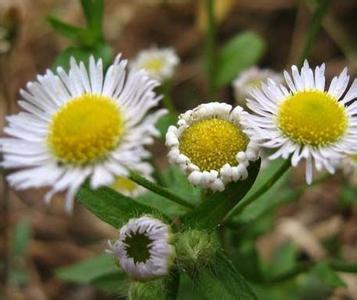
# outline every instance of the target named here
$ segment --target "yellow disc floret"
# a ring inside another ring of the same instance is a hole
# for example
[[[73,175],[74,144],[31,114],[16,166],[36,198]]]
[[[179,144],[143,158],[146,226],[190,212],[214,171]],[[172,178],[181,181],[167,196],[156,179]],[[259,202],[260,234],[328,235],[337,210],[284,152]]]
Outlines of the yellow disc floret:
[[[279,129],[283,132],[283,134],[291,139],[296,143],[303,145],[309,145],[314,147],[318,147],[328,145],[337,141],[343,136],[346,131],[348,124],[348,118],[344,106],[336,99],[324,92],[312,90],[313,91],[306,91],[298,92],[282,102],[279,108],[277,121]]]
[[[138,188],[137,184],[125,177],[120,176],[116,178],[116,179],[112,186],[115,189],[120,192],[124,192],[131,193],[137,188]]]
[[[160,72],[164,65],[164,63],[163,59],[159,58],[152,58],[143,63],[143,68],[148,71],[154,73]]]
[[[87,165],[99,160],[105,158],[107,154],[117,146],[123,134],[124,128],[124,122],[119,107],[114,101],[107,97],[93,94],[85,94],[71,100],[67,103],[53,116],[47,140],[49,146],[53,153],[60,162],[69,164],[80,165]]]
[[[245,133],[237,126],[231,122],[226,120],[215,118],[198,121],[194,123],[184,131],[180,139],[180,144],[179,148],[181,152],[189,158],[191,162],[199,167],[201,171],[218,170],[226,164],[233,166],[239,165],[235,157],[239,151],[245,151],[248,143],[248,139]]]

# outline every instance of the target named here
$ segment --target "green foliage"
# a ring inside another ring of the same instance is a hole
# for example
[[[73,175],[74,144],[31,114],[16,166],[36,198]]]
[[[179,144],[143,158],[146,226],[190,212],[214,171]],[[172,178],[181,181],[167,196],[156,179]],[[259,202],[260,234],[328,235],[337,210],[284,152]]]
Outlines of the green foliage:
[[[87,27],[83,28],[66,23],[52,16],[48,16],[48,20],[53,29],[59,34],[71,40],[75,44],[63,50],[58,56],[54,64],[54,67],[61,66],[66,70],[68,70],[70,57],[73,57],[80,61],[87,62],[90,56],[92,55],[97,59],[102,58],[104,67],[106,67],[110,64],[113,55],[111,47],[107,44],[104,41],[102,33],[102,26],[104,7],[103,0],[81,0],[82,7],[87,23]]]
[[[137,202],[132,199],[121,194],[108,187],[103,187],[92,191],[87,185],[83,185],[77,195],[77,200],[102,220],[111,225],[118,228],[125,223],[131,218],[144,214],[158,214],[155,210]]]
[[[212,194],[193,211],[184,216],[183,221],[186,227],[190,227],[200,229],[212,230],[221,223],[223,219],[234,206],[243,198],[253,185],[260,169],[260,159],[250,165],[248,168],[248,172],[249,176],[246,180],[233,183],[230,183],[223,192],[217,192]]]
[[[228,41],[217,55],[216,72],[214,82],[216,88],[220,88],[230,83],[241,71],[257,63],[264,51],[265,47],[265,42],[259,35],[253,32],[247,31],[237,35]]]
[[[348,207],[356,203],[357,201],[357,188],[349,183],[350,182],[347,182],[342,185],[342,187],[339,199],[341,204],[346,207]]]
[[[202,295],[204,295],[207,300],[215,300],[219,299],[226,300],[234,300],[238,299],[243,300],[248,300],[257,299],[257,298],[249,284],[237,270],[233,265],[223,254],[219,253],[213,266],[207,267],[202,269],[197,273],[191,275],[194,285]]]
[[[320,280],[328,286],[332,288],[343,287],[347,285],[344,282],[332,268],[325,262],[321,262],[312,268],[311,273],[318,277]]]
[[[188,182],[187,177],[183,174],[181,170],[174,166],[170,166],[159,174],[159,176],[164,186],[170,189],[170,191],[181,196],[189,201],[193,204],[197,203],[200,196],[200,189],[194,187]],[[158,195],[150,191],[136,198],[136,201],[154,208],[158,210],[165,215],[172,218],[183,215],[187,212],[187,209]]]
[[[11,267],[9,277],[11,283],[18,285],[22,285],[27,283],[28,279],[28,274],[25,268],[25,264],[26,254],[30,240],[31,234],[31,229],[29,220],[27,218],[23,218],[15,227],[12,232],[11,237],[11,244],[10,261]]]
[[[118,266],[115,265],[114,259],[111,255],[105,254],[100,254],[100,255],[89,258],[72,265],[65,267],[60,268],[56,270],[56,275],[63,280],[80,284],[87,284],[105,275],[112,274],[116,274],[121,273]]]
[[[163,140],[165,140],[166,133],[169,126],[175,124],[177,120],[177,117],[172,114],[168,113],[160,118],[157,122],[156,124],[156,128],[160,131],[160,135]]]

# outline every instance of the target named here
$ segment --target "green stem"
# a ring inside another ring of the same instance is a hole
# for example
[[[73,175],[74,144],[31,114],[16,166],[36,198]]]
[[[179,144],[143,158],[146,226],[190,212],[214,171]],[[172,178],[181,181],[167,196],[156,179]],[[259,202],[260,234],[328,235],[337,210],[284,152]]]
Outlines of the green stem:
[[[170,274],[170,278],[169,276],[166,286],[166,293],[165,300],[176,300],[178,292],[180,280],[180,275],[179,270],[175,267],[171,270]]]
[[[214,85],[215,69],[216,69],[215,64],[216,59],[215,55],[215,46],[216,32],[215,23],[214,10],[215,0],[206,0],[207,27],[206,50],[206,60],[208,69],[209,81],[208,79],[209,87],[209,96],[213,96],[215,92],[215,83]]]
[[[188,208],[193,209],[194,205],[177,195],[172,193],[169,189],[162,187],[150,181],[138,174],[134,172],[130,172],[129,179],[155,193],[181,205]]]
[[[302,66],[305,59],[308,57],[312,47],[313,43],[317,36],[317,35],[321,28],[323,19],[327,12],[330,4],[332,0],[320,0],[315,10],[310,23],[309,26],[309,30],[305,38],[305,40],[304,47],[299,60],[298,62],[298,66]]]
[[[238,214],[245,208],[271,188],[282,176],[286,173],[290,166],[290,158],[284,161],[284,162],[278,170],[274,173],[272,177],[267,180],[254,194],[242,201],[237,204],[225,217],[223,222],[225,222],[231,217]]]
[[[162,101],[164,105],[172,115],[177,116],[178,114],[174,106],[172,99],[170,95],[171,87],[171,82],[169,81],[167,81],[162,84],[162,89],[163,97]]]

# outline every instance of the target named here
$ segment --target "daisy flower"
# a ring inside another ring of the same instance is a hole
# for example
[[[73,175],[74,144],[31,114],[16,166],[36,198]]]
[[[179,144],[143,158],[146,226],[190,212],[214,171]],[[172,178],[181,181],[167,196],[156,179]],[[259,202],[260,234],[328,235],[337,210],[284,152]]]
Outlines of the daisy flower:
[[[246,98],[249,96],[252,89],[261,87],[263,82],[264,82],[269,78],[273,80],[277,83],[281,83],[283,79],[281,75],[269,69],[260,69],[254,66],[240,73],[237,78],[232,83],[235,99],[239,105],[246,105]]]
[[[172,237],[170,227],[159,220],[148,216],[132,219],[119,230],[119,239],[113,244],[109,243],[110,248],[108,252],[116,256],[122,269],[134,280],[143,281],[164,276],[168,274],[170,267],[174,260],[175,250],[171,242]]]
[[[329,88],[325,90],[325,65],[318,66],[314,71],[310,68],[306,60],[300,72],[296,66],[292,66],[292,76],[285,71],[284,76],[288,88],[277,84],[271,79],[259,89],[254,89],[251,94],[252,99],[248,99],[247,105],[254,113],[245,120],[253,129],[251,133],[262,147],[271,148],[277,150],[270,157],[270,159],[282,158],[287,159],[291,156],[291,166],[297,166],[302,159],[306,159],[306,182],[311,183],[313,175],[313,164],[318,171],[324,169],[333,174],[337,164],[347,153],[357,153],[357,102],[353,102],[357,95],[357,80],[355,80],[349,90],[345,93],[349,80],[346,67],[340,75],[333,78]]]
[[[132,67],[138,69],[144,69],[155,79],[162,82],[173,77],[174,72],[179,62],[179,58],[173,48],[160,48],[152,47],[152,48],[145,50],[140,51],[137,56],[132,63]]]
[[[349,180],[352,185],[357,186],[357,155],[355,154],[353,155],[349,155],[344,158],[342,162],[341,167],[345,175]]]
[[[169,149],[168,157],[170,162],[179,166],[188,176],[188,180],[194,185],[213,190],[214,191],[223,191],[227,183],[244,179],[248,176],[247,169],[249,162],[258,159],[258,149],[256,144],[250,140],[249,136],[245,133],[246,129],[241,122],[241,118],[248,114],[239,106],[233,109],[231,105],[224,103],[212,102],[200,105],[194,109],[186,112],[179,117],[178,125],[169,127],[166,137],[166,144]]]
[[[111,185],[117,176],[127,176],[130,170],[145,173],[150,166],[144,161],[150,154],[143,147],[153,142],[153,137],[160,134],[154,126],[159,117],[166,113],[164,109],[147,115],[148,110],[158,105],[160,99],[153,91],[157,83],[143,71],[126,71],[127,62],[118,56],[104,76],[102,60],[95,61],[93,57],[90,58],[88,72],[83,62],[78,63],[72,58],[70,62],[70,69],[68,73],[59,67],[56,74],[49,70],[43,76],[39,75],[36,82],[29,82],[26,90],[19,90],[22,98],[19,102],[24,111],[7,118],[9,124],[4,130],[10,137],[0,139],[0,145],[4,156],[1,167],[19,169],[7,177],[10,184],[17,189],[36,188],[48,186],[52,189],[45,195],[45,200],[49,201],[54,193],[66,191],[66,202],[65,207],[68,212],[72,209],[74,197],[83,182],[89,177],[90,186],[94,189],[104,185]]]

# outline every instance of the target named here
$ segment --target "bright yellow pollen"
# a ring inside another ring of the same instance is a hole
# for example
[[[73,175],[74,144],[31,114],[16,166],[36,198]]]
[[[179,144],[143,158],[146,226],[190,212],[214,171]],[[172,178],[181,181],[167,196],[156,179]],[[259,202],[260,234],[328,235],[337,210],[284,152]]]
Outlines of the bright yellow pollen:
[[[70,101],[61,108],[54,116],[50,125],[50,129],[47,141],[50,148],[59,161],[63,163],[78,165],[86,165],[104,158],[112,150],[117,146],[122,136],[124,129],[124,122],[120,110],[113,100],[105,96],[90,94],[85,94]]]
[[[298,144],[305,145],[310,145],[315,147],[324,146],[338,141],[346,131],[348,123],[348,119],[344,106],[338,103],[336,99],[324,92],[312,90],[314,91],[308,91],[298,92],[287,99],[281,104],[278,112],[278,116],[277,120],[279,129],[288,137]]]
[[[198,166],[203,171],[218,170],[226,164],[233,166],[239,165],[235,157],[238,152],[245,151],[248,143],[248,139],[241,129],[229,121],[215,118],[211,119],[202,120],[193,124],[184,131],[180,139],[180,151],[190,159],[192,163]]]
[[[130,193],[134,191],[137,187],[137,184],[125,177],[120,176],[116,178],[116,179],[112,186],[115,189],[120,192],[126,192]]]
[[[155,73],[159,72],[162,68],[164,64],[164,61],[162,59],[158,58],[152,58],[144,63],[143,66],[144,69],[150,72],[154,72]]]

